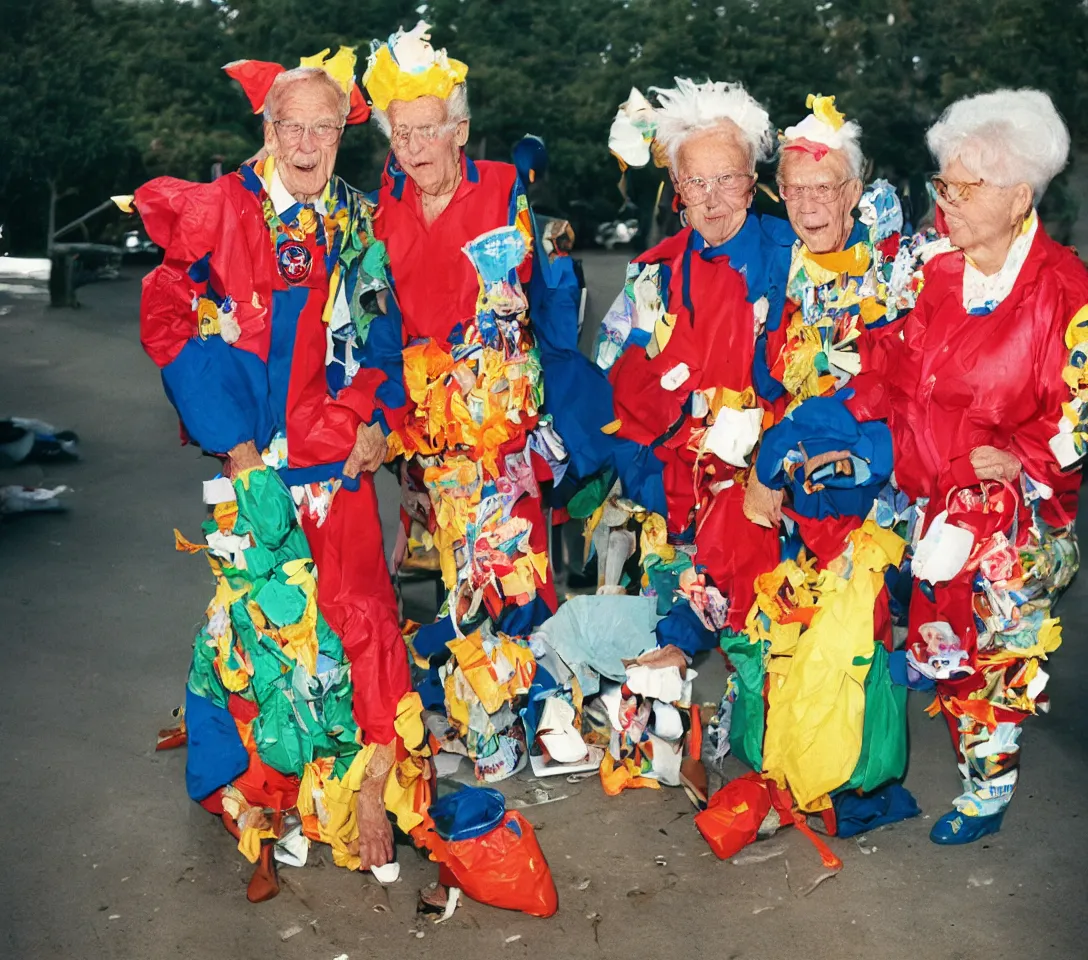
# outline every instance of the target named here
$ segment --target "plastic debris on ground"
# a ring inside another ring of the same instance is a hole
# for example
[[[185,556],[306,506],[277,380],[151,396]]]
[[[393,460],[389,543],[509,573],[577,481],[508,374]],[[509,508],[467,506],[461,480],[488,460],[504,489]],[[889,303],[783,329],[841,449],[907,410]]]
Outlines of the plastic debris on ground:
[[[31,418],[12,417],[7,419],[0,419],[0,465],[17,464],[27,462],[77,461],[80,457],[79,438],[72,430],[58,430],[50,424]]]
[[[0,515],[10,515],[34,512],[54,512],[66,510],[67,506],[60,496],[71,489],[63,485],[54,488],[32,487],[17,485],[0,486]]]

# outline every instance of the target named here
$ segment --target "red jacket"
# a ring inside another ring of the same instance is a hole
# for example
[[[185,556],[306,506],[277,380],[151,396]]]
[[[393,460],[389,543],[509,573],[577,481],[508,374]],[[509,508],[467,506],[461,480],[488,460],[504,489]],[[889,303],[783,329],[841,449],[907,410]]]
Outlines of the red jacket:
[[[1069,358],[1064,336],[1071,317],[1088,302],[1088,272],[1072,252],[1051,239],[1040,226],[1011,294],[990,315],[968,315],[962,304],[964,255],[958,251],[938,256],[926,266],[923,292],[905,324],[902,343],[888,344],[883,363],[889,389],[885,392],[883,413],[889,413],[895,446],[895,474],[900,487],[912,498],[927,497],[942,503],[949,489],[977,482],[968,455],[977,446],[988,445],[1014,453],[1032,479],[1053,488],[1057,503],[1044,501],[1041,509],[1045,521],[1060,525],[1076,515],[1080,470],[1063,472],[1048,445],[1071,393],[1061,376]]]
[[[374,227],[375,236],[386,243],[394,291],[402,317],[405,343],[417,338],[431,338],[444,345],[455,327],[475,319],[479,294],[479,278],[463,247],[485,232],[512,224],[516,216],[516,169],[510,164],[491,161],[473,161],[462,155],[462,180],[448,206],[429,227],[425,224],[420,198],[412,181],[389,163],[383,175]],[[522,280],[527,280],[532,258],[526,258]]]

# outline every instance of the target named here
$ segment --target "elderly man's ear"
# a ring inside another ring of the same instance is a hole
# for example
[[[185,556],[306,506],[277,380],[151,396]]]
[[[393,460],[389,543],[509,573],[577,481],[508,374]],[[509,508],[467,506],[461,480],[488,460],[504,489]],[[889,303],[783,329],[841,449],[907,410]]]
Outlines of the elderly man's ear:
[[[852,211],[857,208],[864,190],[863,180],[859,177],[851,181],[849,188],[849,195],[850,201],[848,209]]]
[[[469,135],[470,122],[466,119],[457,124],[454,141],[459,148],[463,148],[467,143]]]

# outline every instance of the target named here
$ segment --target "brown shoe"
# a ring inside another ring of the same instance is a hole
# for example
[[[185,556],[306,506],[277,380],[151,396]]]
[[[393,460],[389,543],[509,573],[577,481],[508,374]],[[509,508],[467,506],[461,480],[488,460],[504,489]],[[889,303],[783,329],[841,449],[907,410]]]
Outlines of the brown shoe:
[[[262,843],[260,856],[247,889],[247,899],[253,903],[264,902],[273,898],[279,893],[280,889],[273,853],[274,849],[274,841]]]

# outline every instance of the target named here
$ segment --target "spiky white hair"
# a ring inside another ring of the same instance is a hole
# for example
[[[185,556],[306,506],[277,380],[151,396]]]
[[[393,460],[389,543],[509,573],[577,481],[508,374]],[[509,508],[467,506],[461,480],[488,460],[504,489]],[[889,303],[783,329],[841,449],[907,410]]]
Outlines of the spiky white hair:
[[[657,95],[660,105],[655,112],[657,126],[656,137],[666,150],[671,167],[675,168],[680,147],[692,135],[718,126],[725,121],[731,121],[739,129],[750,154],[751,167],[770,156],[774,141],[768,113],[739,83],[710,81],[699,83],[683,78],[675,78],[676,86],[672,88],[650,88]]]
[[[1007,187],[1026,182],[1031,186],[1036,204],[1042,198],[1050,182],[1067,164],[1071,138],[1066,125],[1047,94],[1041,91],[1026,88],[1018,90],[1003,89],[962,99],[952,104],[927,134],[927,144],[943,170],[957,157],[973,175],[997,185]]]

